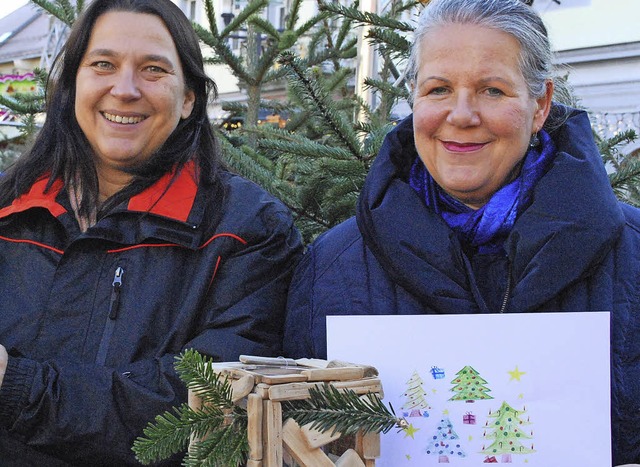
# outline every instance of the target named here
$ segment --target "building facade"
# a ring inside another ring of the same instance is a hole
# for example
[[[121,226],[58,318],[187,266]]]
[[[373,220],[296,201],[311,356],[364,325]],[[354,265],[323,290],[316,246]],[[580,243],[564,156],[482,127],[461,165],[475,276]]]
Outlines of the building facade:
[[[557,63],[566,70],[569,82],[583,106],[590,112],[594,128],[601,136],[608,137],[628,129],[634,129],[640,136],[640,28],[638,24],[640,17],[640,0],[559,0],[535,0],[534,4],[547,24],[552,44],[557,54]],[[629,149],[640,148],[638,139]]]

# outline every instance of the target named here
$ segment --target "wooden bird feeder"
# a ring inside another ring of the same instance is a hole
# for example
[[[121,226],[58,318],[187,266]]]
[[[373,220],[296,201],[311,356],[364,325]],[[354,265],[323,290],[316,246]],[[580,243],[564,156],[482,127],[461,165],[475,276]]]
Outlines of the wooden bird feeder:
[[[375,467],[375,461],[380,455],[380,433],[359,433],[347,439],[352,442],[343,453],[333,454],[335,461],[327,454],[327,446],[331,444],[342,446],[340,433],[332,435],[331,430],[324,433],[310,429],[308,425],[300,426],[292,419],[283,420],[281,402],[286,401],[309,399],[309,388],[322,386],[326,383],[338,389],[349,389],[362,396],[372,392],[382,399],[382,387],[376,368],[334,361],[311,359],[290,359],[241,356],[239,362],[212,363],[215,372],[227,377],[231,384],[233,402],[247,407],[249,452],[246,467],[280,467],[284,465],[297,465],[301,467]],[[202,408],[202,401],[198,395],[189,390],[189,406],[196,410]]]

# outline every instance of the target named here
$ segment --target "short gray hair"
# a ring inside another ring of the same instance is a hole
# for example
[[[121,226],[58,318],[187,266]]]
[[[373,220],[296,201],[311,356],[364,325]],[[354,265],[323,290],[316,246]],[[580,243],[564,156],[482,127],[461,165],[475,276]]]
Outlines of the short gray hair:
[[[542,20],[532,7],[528,6],[521,0],[433,0],[423,9],[414,32],[414,39],[408,64],[407,77],[415,82],[419,68],[420,55],[422,46],[429,47],[429,43],[423,44],[425,35],[434,29],[447,24],[468,24],[486,27],[508,33],[517,40],[521,49],[519,61],[521,71],[527,85],[530,97],[537,98],[545,96],[547,80],[553,79],[553,57],[546,28]]]

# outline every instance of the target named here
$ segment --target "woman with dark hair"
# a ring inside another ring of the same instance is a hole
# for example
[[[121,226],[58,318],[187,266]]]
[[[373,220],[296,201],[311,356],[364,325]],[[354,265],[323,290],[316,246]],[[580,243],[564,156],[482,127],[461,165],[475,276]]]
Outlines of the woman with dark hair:
[[[456,314],[591,311],[611,311],[612,403],[613,462],[640,462],[640,211],[616,200],[594,140],[587,113],[551,102],[554,95],[552,56],[545,26],[536,12],[520,0],[431,0],[421,13],[415,32],[409,71],[413,84],[413,113],[393,129],[385,141],[367,177],[354,217],[315,240],[297,269],[290,290],[284,341],[289,356],[326,358],[326,315],[406,314]]]
[[[207,115],[207,103],[214,84],[205,74],[198,40],[187,18],[170,0],[94,0],[77,20],[51,74],[47,95],[47,119],[32,148],[0,179],[0,417],[0,465],[134,465],[132,442],[155,416],[186,400],[186,389],[173,370],[175,356],[189,347],[222,361],[236,360],[240,354],[275,355],[280,353],[285,298],[291,271],[301,253],[301,241],[287,209],[261,188],[223,169]]]

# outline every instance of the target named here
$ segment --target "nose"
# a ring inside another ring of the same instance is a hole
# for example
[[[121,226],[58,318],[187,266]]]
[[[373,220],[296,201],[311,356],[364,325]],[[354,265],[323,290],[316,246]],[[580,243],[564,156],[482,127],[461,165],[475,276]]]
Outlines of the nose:
[[[480,123],[480,117],[474,97],[468,93],[464,92],[458,94],[453,102],[453,106],[450,110],[447,116],[447,122],[458,127],[465,127],[479,125]]]
[[[114,81],[110,91],[112,96],[116,97],[123,100],[134,100],[140,98],[140,91],[137,82],[136,73],[132,70],[126,69],[122,69],[114,75]]]

